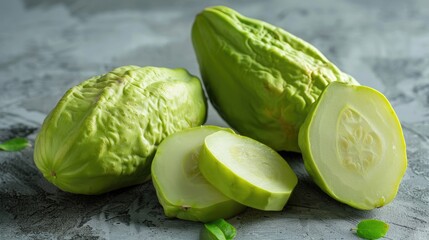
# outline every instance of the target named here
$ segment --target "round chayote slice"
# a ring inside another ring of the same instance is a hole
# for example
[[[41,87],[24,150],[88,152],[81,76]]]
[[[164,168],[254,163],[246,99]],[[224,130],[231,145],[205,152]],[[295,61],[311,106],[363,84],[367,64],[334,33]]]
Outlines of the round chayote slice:
[[[46,179],[64,191],[82,194],[99,194],[123,187],[142,183],[150,178],[150,166],[158,144],[167,136],[183,129],[201,125],[206,120],[206,99],[199,79],[191,75],[185,69],[172,69],[152,67],[125,66],[116,69],[104,75],[93,77],[68,90],[56,106],[45,119],[35,142],[34,159],[36,165]]]
[[[228,218],[233,216],[244,210],[246,207],[227,197],[208,183],[199,170],[198,165],[200,150],[204,142],[205,137],[218,131],[223,130],[231,131],[230,130],[214,126],[202,126],[184,130],[171,135],[160,144],[153,161],[152,166],[152,180],[156,190],[159,201],[163,207],[165,215],[169,217],[175,217],[186,220],[199,221],[204,222],[213,221],[220,218]]]
[[[392,201],[396,195],[402,178],[405,173],[407,165],[406,146],[401,126],[394,110],[384,95],[370,87],[350,85],[341,83],[331,83],[325,90],[317,102],[313,105],[307,118],[300,130],[299,139],[299,145],[302,151],[304,162],[306,169],[320,188],[335,199],[356,208],[367,210],[382,206]]]
[[[267,146],[257,141],[247,137],[224,131],[219,131],[206,137],[199,158],[199,168],[203,175],[210,183],[227,196],[244,205],[261,210],[279,211],[283,209],[297,183],[297,177],[286,161],[275,151]]]

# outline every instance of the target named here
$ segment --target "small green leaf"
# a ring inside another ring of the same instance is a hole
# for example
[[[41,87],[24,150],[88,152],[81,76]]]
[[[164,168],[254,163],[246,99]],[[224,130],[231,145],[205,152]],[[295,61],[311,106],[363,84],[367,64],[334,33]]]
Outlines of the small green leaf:
[[[0,150],[9,151],[19,151],[29,146],[30,146],[30,144],[28,140],[24,138],[13,138],[13,139],[0,143]]]
[[[218,226],[209,224],[204,224],[204,226],[200,234],[200,240],[226,240],[225,236],[221,229]]]
[[[236,234],[236,229],[229,223],[223,219],[219,219],[205,224],[201,232],[200,236],[200,240],[233,240]]]
[[[232,225],[223,219],[219,219],[211,223],[217,226],[221,229],[224,234],[226,239],[229,240],[233,240],[236,235],[236,230],[233,225]]]
[[[385,236],[388,231],[389,227],[390,226],[386,223],[382,221],[374,219],[368,219],[366,220],[362,220],[357,226],[356,232],[359,237],[365,239],[378,239]]]

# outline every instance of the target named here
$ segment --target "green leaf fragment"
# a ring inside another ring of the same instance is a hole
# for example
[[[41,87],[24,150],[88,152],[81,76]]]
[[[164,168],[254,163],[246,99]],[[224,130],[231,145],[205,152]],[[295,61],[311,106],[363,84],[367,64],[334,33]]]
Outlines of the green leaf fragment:
[[[217,220],[212,222],[212,224],[216,225],[217,227],[221,229],[227,240],[232,240],[236,235],[236,230],[233,225],[232,225],[225,220],[223,219],[219,219]]]
[[[200,240],[233,240],[236,235],[236,229],[229,223],[223,219],[219,219],[205,224],[201,232],[200,236]]]
[[[19,151],[29,146],[30,146],[30,144],[28,140],[24,138],[15,138],[11,139],[2,143],[0,143],[0,150],[7,151]]]
[[[365,239],[378,239],[385,236],[388,231],[389,227],[390,226],[386,223],[382,221],[374,219],[368,219],[366,220],[362,220],[357,226],[356,232],[359,237]]]
[[[221,229],[218,227],[214,225],[209,224],[205,224],[204,227],[201,232],[200,236],[200,240],[226,240],[225,236]]]

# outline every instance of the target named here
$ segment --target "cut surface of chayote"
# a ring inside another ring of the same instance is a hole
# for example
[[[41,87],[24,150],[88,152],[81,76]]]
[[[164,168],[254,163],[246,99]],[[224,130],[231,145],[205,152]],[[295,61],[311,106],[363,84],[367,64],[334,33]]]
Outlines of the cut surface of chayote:
[[[407,165],[406,146],[401,126],[394,110],[384,95],[370,87],[351,85],[340,83],[331,83],[325,90],[318,101],[313,105],[307,118],[300,130],[299,139],[299,145],[302,150],[305,168],[319,187],[333,198],[355,208],[367,210],[380,207],[392,201],[396,195],[402,178],[405,173]]]
[[[221,6],[205,8],[201,13],[196,16],[192,29],[192,40],[202,78],[210,100],[222,118],[233,128],[241,134],[255,139],[277,150],[295,151],[300,152],[298,145],[298,131],[308,113],[310,106],[316,100],[328,83],[336,81],[358,84],[353,78],[340,70],[312,45],[280,28],[259,20],[246,17],[227,7]]]
[[[247,206],[261,210],[278,211],[283,209],[297,183],[297,177],[286,161],[275,151],[269,147],[257,141],[247,137],[224,131],[219,131],[206,137],[199,158],[199,168],[204,177],[216,188],[227,196]]]
[[[152,180],[156,190],[159,201],[163,207],[165,215],[169,217],[175,217],[186,220],[206,222],[216,220],[220,218],[229,218],[244,210],[246,207],[227,197],[207,182],[199,170],[198,163],[200,150],[204,142],[205,137],[221,130],[232,131],[228,129],[214,126],[202,126],[184,130],[171,135],[164,140],[159,146],[154,158],[152,165]]]
[[[106,74],[93,77],[68,90],[56,106],[47,116],[36,139],[34,154],[34,160],[36,165],[46,179],[64,191],[81,194],[99,194],[123,187],[142,183],[150,178],[150,165],[158,145],[166,136],[183,129],[201,125],[206,120],[206,100],[199,79],[191,75],[185,69],[172,69],[151,67],[125,66],[117,68]]]

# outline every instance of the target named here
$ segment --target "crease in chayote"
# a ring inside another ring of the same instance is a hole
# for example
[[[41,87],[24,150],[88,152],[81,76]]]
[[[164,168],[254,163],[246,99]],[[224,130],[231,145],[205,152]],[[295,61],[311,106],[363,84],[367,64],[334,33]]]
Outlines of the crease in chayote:
[[[93,77],[68,90],[56,106],[46,118],[36,139],[34,155],[34,160],[36,165],[46,179],[64,191],[82,194],[99,194],[123,187],[142,183],[150,178],[150,164],[159,143],[167,136],[182,129],[202,125],[206,119],[206,100],[199,79],[191,75],[185,69],[172,69],[151,67],[125,66],[117,68],[106,74]]]
[[[208,7],[197,15],[192,28],[192,41],[199,65],[202,78],[211,102],[218,112],[226,122],[240,133],[251,137],[268,145],[276,150],[300,151],[297,141],[299,128],[307,115],[311,104],[315,102],[322,91],[330,82],[337,81],[358,84],[353,78],[340,70],[312,45],[280,28],[259,20],[246,17],[227,7],[222,6]]]

